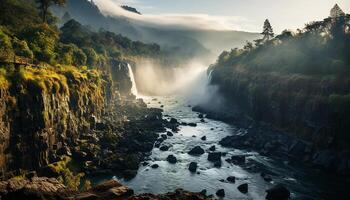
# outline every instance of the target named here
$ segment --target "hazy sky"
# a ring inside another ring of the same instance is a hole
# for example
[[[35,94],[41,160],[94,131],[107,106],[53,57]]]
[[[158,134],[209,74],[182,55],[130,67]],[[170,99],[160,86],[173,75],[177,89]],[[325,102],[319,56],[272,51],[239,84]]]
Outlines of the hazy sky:
[[[264,20],[269,18],[276,32],[278,33],[287,28],[292,29],[301,28],[307,22],[315,20],[321,20],[329,15],[329,12],[335,3],[338,3],[345,13],[350,13],[350,0],[264,0],[95,0],[96,2],[113,1],[119,4],[126,4],[135,7],[146,16],[164,16],[169,15],[179,17],[184,17],[195,16],[199,18],[201,16],[206,20],[215,25],[216,22],[225,29],[231,29],[253,31],[260,31]]]

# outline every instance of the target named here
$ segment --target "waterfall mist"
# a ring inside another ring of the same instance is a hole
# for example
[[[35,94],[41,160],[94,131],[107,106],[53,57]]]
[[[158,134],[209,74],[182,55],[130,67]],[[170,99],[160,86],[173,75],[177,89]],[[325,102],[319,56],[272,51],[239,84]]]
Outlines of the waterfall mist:
[[[201,105],[215,109],[221,105],[223,100],[218,93],[218,86],[210,85],[210,81],[207,71],[210,61],[198,60],[189,61],[180,67],[172,67],[162,66],[150,60],[145,60],[137,62],[137,67],[135,67],[135,77],[137,86],[139,91],[138,92],[144,95],[154,95],[158,96],[177,95],[183,96],[187,99],[191,105]]]

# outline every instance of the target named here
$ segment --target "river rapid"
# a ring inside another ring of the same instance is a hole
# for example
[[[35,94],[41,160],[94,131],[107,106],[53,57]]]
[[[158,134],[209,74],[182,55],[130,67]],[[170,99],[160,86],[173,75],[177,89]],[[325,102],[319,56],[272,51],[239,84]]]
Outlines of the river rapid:
[[[162,108],[164,111],[164,117],[169,120],[171,116],[179,120],[179,122],[196,123],[197,127],[185,126],[179,126],[180,130],[171,137],[168,137],[162,144],[170,147],[168,151],[160,151],[158,147],[153,149],[148,159],[148,165],[145,166],[141,165],[135,178],[128,180],[114,176],[113,178],[132,188],[137,193],[151,193],[160,194],[172,191],[178,188],[182,188],[194,192],[199,192],[206,188],[208,194],[215,194],[218,189],[224,189],[226,195],[224,199],[265,199],[266,192],[265,191],[278,183],[285,185],[291,192],[292,199],[332,199],[337,196],[336,191],[331,188],[340,188],[326,177],[319,176],[311,169],[303,168],[290,165],[286,162],[276,160],[260,155],[256,152],[251,152],[237,149],[221,147],[218,143],[221,139],[229,135],[236,134],[243,134],[249,130],[230,125],[223,122],[205,118],[203,123],[199,117],[199,113],[192,111],[191,104],[192,102],[184,97],[178,96],[146,96],[142,97],[149,107]],[[222,166],[218,168],[211,162],[207,160],[209,149],[212,145],[216,145],[216,151],[226,153],[222,158]],[[224,160],[231,157],[233,155],[246,155],[246,163],[242,165],[235,165]],[[194,146],[200,146],[205,150],[205,154],[198,156],[189,155],[188,153]],[[190,162],[198,162],[198,173],[191,173],[188,169]],[[249,188],[247,194],[242,193],[236,188],[243,183],[248,183]],[[166,159],[169,154],[174,155],[177,159],[177,164],[170,164]],[[261,172],[271,176],[272,181],[268,182],[261,176]],[[225,179],[230,176],[236,176],[236,183],[230,183]],[[112,177],[101,177],[96,180],[101,181]],[[159,168],[154,169],[150,166],[154,164],[158,164]],[[206,135],[206,141],[200,138]]]

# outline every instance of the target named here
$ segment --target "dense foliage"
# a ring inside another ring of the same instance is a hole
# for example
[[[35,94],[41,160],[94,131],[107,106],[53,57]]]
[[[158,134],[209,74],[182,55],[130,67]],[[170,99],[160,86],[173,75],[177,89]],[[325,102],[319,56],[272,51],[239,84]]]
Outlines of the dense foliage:
[[[83,66],[87,65],[91,68],[104,68],[110,59],[123,59],[127,57],[138,56],[154,56],[160,53],[160,47],[156,44],[145,44],[141,42],[131,40],[125,37],[106,31],[102,30],[95,32],[88,28],[73,20],[69,20],[61,29],[58,29],[55,23],[57,21],[50,13],[46,13],[45,16],[47,23],[42,23],[42,16],[38,14],[43,11],[35,7],[43,4],[34,4],[35,1],[13,0],[2,0],[0,7],[0,59],[3,61],[14,61],[14,56],[18,56],[30,59],[36,63],[43,62],[51,65],[62,64],[64,65]],[[56,1],[51,2],[56,4]]]
[[[214,65],[209,69],[212,83],[218,85],[221,93],[229,103],[237,104],[240,110],[253,119],[270,123],[279,128],[287,129],[312,142],[316,148],[330,148],[338,150],[350,149],[350,136],[348,132],[350,125],[350,22],[350,16],[343,13],[337,9],[332,9],[331,17],[319,21],[308,23],[303,30],[299,30],[295,33],[287,30],[274,38],[256,40],[255,44],[248,42],[243,49],[233,49],[229,52],[225,51],[219,57]],[[264,31],[267,26],[265,21]]]
[[[289,31],[285,31],[271,40],[266,41],[262,44],[258,43],[254,46],[249,42],[244,49],[234,49],[229,52],[224,52],[218,57],[217,66],[231,66],[260,71],[268,72],[298,73],[308,75],[342,75],[350,73],[350,15],[345,15],[335,18],[328,18],[323,21],[312,22],[306,25],[305,30],[299,30],[296,34]]]

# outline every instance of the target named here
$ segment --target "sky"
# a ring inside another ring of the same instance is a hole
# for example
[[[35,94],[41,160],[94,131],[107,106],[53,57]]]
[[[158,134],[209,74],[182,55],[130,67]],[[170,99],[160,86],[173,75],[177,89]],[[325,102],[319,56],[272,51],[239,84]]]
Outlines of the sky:
[[[346,13],[350,13],[350,0],[95,0],[95,2],[101,9],[107,13],[121,14],[115,8],[111,6],[112,3],[119,5],[124,4],[137,8],[143,15],[143,17],[137,16],[132,16],[124,13],[124,15],[153,23],[157,23],[173,25],[176,24],[191,27],[190,26],[207,29],[230,30],[236,30],[260,32],[265,19],[269,19],[276,33],[280,33],[283,29],[290,29],[294,30],[298,28],[303,28],[304,24],[311,21],[321,20],[329,16],[330,9],[337,3]]]

